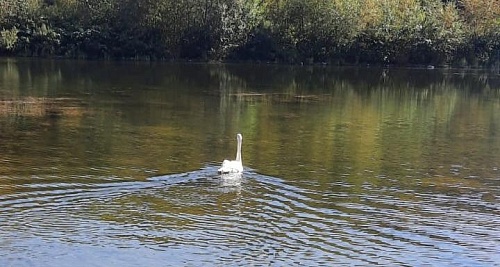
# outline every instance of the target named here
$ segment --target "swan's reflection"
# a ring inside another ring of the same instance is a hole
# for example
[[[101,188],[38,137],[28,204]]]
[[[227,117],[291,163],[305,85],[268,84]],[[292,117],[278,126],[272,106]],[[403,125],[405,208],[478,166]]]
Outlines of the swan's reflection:
[[[230,187],[239,187],[241,186],[242,178],[242,173],[229,173],[225,174],[221,174],[220,176],[220,180],[221,186]]]

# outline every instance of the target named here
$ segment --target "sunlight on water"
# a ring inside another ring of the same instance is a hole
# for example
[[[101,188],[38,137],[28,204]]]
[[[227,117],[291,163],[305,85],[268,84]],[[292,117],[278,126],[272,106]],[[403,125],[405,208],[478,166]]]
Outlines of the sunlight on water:
[[[0,266],[357,266],[381,265],[386,266],[493,266],[499,262],[500,124],[500,76],[478,71],[353,68],[180,64],[118,63],[0,59]],[[233,158],[236,147],[234,135],[243,132],[243,160],[246,171],[241,175],[217,175],[217,169],[224,158]]]

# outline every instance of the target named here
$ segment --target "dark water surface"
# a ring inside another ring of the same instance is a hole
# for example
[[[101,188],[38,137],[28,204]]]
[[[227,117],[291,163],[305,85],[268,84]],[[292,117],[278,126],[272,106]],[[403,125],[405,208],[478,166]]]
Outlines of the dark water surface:
[[[444,70],[224,65],[124,63],[0,59],[0,266],[414,266],[494,266],[500,264],[500,75],[474,70]],[[241,177],[221,177],[215,173],[221,161],[235,156],[237,132],[243,133],[243,158],[246,171]]]

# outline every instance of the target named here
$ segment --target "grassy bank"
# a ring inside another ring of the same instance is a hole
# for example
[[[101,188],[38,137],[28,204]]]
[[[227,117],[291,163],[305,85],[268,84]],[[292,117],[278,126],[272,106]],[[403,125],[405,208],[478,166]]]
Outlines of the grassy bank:
[[[38,0],[0,0],[0,55],[113,59],[178,60],[240,60],[297,63],[308,63],[325,62],[335,64],[447,64],[462,66],[498,66],[500,61],[500,2],[478,0],[274,0]]]

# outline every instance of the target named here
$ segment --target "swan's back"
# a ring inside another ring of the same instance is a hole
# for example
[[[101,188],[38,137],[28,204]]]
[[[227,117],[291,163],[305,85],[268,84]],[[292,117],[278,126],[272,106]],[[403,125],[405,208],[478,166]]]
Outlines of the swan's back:
[[[225,160],[222,162],[222,166],[218,170],[219,173],[239,173],[243,172],[242,158],[241,153],[242,139],[242,135],[238,133],[237,136],[237,147],[236,160]]]
[[[243,172],[243,168],[242,163],[241,161],[232,160],[234,161],[224,160],[221,167],[218,170],[219,173],[239,173]]]

